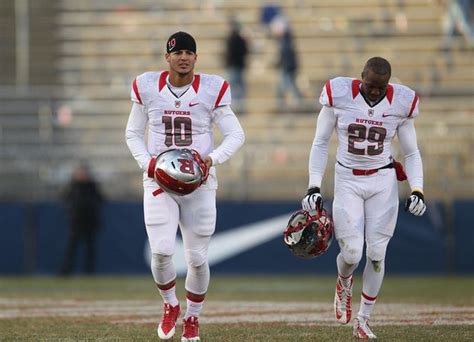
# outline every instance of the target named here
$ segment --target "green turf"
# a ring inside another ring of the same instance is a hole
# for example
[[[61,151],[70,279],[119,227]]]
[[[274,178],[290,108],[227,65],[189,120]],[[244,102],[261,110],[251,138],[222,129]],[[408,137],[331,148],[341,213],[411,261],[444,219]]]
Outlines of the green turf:
[[[150,275],[137,277],[92,277],[50,278],[6,277],[0,278],[0,299],[16,299],[33,300],[44,299],[109,300],[147,300],[159,298]],[[94,317],[70,317],[6,318],[0,319],[0,341],[20,340],[35,341],[136,341],[146,341],[157,340],[155,324],[149,323],[116,324],[100,316]],[[331,302],[333,296],[335,277],[308,276],[304,277],[250,276],[242,277],[213,277],[208,295],[208,300],[282,301]],[[389,303],[411,303],[453,305],[471,308],[474,304],[474,277],[394,277],[386,276],[378,302]],[[205,324],[201,330],[202,341],[347,341],[352,340],[350,327],[294,325],[290,324],[272,323],[246,324]],[[381,340],[417,341],[474,341],[474,325],[465,324],[449,326],[442,325],[428,326],[377,326],[376,333]],[[182,299],[184,280],[178,279],[178,294]],[[354,293],[360,293],[360,278],[356,278]],[[0,302],[0,311],[10,309],[7,304]],[[178,341],[177,337],[172,341]]]
[[[53,298],[102,299],[151,299],[156,298],[156,290],[151,275],[131,277],[74,277],[66,278],[44,277],[35,278],[25,277],[0,277],[0,297],[42,298],[46,297]],[[211,279],[208,300],[278,300],[305,301],[309,300],[330,301],[333,295],[335,278],[326,276],[229,276],[216,276]],[[432,303],[462,305],[474,305],[474,277],[437,277],[433,276],[419,277],[402,277],[386,276],[378,299],[388,303]],[[354,294],[360,292],[361,278],[355,278]],[[178,293],[182,295],[184,280],[178,278]]]
[[[335,277],[316,277],[277,277],[251,277],[247,278],[237,277],[216,278],[211,282],[210,296],[216,295],[216,299],[236,299],[267,300],[300,300],[331,301],[334,295]],[[432,303],[462,305],[474,305],[474,277],[394,277],[386,276],[378,298],[388,303]],[[360,293],[361,285],[361,277],[355,277],[354,293]]]
[[[75,341],[79,340],[104,341],[133,341],[137,340],[146,341],[159,340],[155,333],[156,325],[148,324],[141,325],[133,324],[116,325],[98,321],[94,322],[75,319],[33,319],[0,320],[0,336],[2,341],[15,340],[13,339],[36,341],[46,340]],[[207,324],[202,327],[200,336],[203,341],[224,341],[229,342],[242,341],[352,341],[350,326],[327,327],[317,326],[303,326],[272,324],[265,324]],[[474,336],[474,326],[441,326],[381,326],[376,329],[377,336],[380,340],[405,341],[472,341]],[[178,335],[171,341],[179,341]]]

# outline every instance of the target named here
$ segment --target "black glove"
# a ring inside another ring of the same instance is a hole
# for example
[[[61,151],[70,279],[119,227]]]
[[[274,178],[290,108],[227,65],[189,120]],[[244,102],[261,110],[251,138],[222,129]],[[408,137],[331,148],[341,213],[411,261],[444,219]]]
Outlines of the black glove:
[[[419,191],[413,191],[410,197],[406,200],[405,207],[405,211],[409,211],[412,214],[416,216],[422,216],[426,210],[426,205],[424,201],[424,194]]]
[[[313,187],[308,189],[306,196],[302,199],[302,208],[307,211],[311,211],[316,210],[319,212],[323,209],[323,201],[322,197],[320,193],[320,188],[318,187]]]

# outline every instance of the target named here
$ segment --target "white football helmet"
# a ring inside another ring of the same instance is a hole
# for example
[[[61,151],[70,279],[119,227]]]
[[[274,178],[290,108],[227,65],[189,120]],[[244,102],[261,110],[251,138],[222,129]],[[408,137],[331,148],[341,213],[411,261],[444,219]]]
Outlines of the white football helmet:
[[[165,191],[179,195],[184,195],[192,193],[195,190],[204,182],[207,177],[207,169],[205,165],[202,161],[197,151],[184,148],[182,149],[171,149],[164,152],[157,156],[154,173],[154,178],[160,187]]]

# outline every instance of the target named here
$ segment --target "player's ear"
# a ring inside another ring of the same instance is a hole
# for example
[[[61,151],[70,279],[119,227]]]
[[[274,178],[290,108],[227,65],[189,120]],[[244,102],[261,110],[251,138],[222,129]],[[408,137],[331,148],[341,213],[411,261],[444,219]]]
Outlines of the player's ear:
[[[165,53],[164,57],[165,57],[166,60],[169,64],[170,54],[170,53]]]

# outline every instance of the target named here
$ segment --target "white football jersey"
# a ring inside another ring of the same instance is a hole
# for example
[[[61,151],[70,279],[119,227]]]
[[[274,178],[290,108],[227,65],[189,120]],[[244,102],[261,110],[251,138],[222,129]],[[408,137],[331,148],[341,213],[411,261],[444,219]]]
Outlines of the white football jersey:
[[[213,116],[213,111],[216,107],[230,104],[231,96],[228,82],[216,75],[195,74],[193,83],[187,91],[179,97],[175,96],[167,85],[168,70],[159,72],[147,72],[138,76],[133,82],[131,93],[132,101],[144,105],[148,116],[149,127],[148,132],[148,150],[151,155],[157,155],[170,148],[189,148],[196,149],[204,159],[213,149],[213,136],[212,132]]]
[[[338,145],[336,157],[337,161],[347,167],[354,169],[376,169],[388,164],[392,161],[391,142],[396,133],[398,127],[403,121],[417,116],[419,99],[413,90],[405,86],[397,84],[388,84],[385,96],[375,104],[371,105],[365,100],[360,91],[361,80],[344,77],[337,77],[326,82],[320,97],[320,103],[333,109],[337,121],[336,128],[338,139]]]

